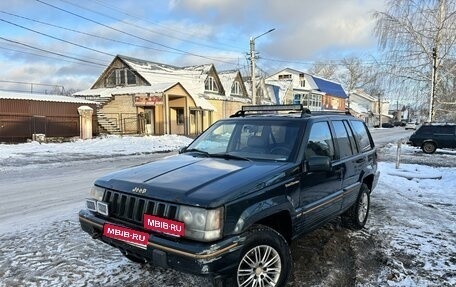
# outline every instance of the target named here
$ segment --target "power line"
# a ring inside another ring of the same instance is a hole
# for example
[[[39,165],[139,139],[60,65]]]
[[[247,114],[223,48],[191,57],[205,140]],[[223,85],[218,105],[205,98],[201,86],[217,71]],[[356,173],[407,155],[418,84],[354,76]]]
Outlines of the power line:
[[[204,56],[193,53],[179,49],[168,46],[154,41],[149,40],[131,33],[127,32],[121,30],[102,23],[83,16],[64,9],[48,3],[41,0],[34,0],[36,1],[53,8],[64,12],[83,19],[94,23],[100,25],[104,27],[112,30],[129,36],[135,38],[154,44],[169,49],[185,53],[185,54],[210,60],[215,61],[222,62],[227,64],[234,65],[233,63],[219,60]]]
[[[78,58],[70,56],[48,50],[36,47],[20,42],[8,39],[0,36],[0,40],[1,39],[5,41],[23,46],[33,49],[38,50],[43,52],[52,54],[67,58],[90,64],[106,67],[106,64],[104,64],[93,62]]]
[[[130,42],[126,42],[106,37],[93,34],[84,32],[77,30],[45,22],[18,15],[11,13],[3,11],[0,11],[0,13],[3,13],[12,16],[24,19],[30,21],[53,27],[80,34],[93,37],[100,39],[118,43],[132,46],[141,48],[153,50],[163,52],[181,54],[181,55],[186,53],[164,50],[136,44]]]
[[[105,52],[82,45],[69,41],[44,33],[26,27],[0,18],[0,21],[7,23],[26,30],[45,36],[53,39],[56,40],[69,44],[85,49],[99,53],[113,57],[115,56],[115,55]]]
[[[168,34],[149,29],[143,26],[140,26],[136,24],[129,22],[123,20],[101,12],[90,9],[81,5],[79,5],[67,0],[59,0],[61,1],[77,7],[84,10],[103,16],[107,18],[112,19],[131,26],[137,28],[144,30],[163,36],[196,45],[219,50],[219,47],[217,47],[201,43],[196,42],[188,39],[185,39]],[[132,15],[132,14],[128,13],[123,10],[116,7],[108,6],[110,5],[99,3],[102,1],[95,1],[99,5],[109,9],[117,11],[132,18],[143,20],[150,23],[154,25],[158,25],[158,24],[147,19]],[[166,28],[169,30],[175,32],[179,30],[177,30]],[[238,51],[232,51],[235,52],[240,52]]]
[[[60,61],[64,61],[66,62],[80,64],[77,62],[63,59],[55,58],[57,57],[52,57],[35,53],[28,52],[14,49],[4,47],[0,47],[0,49],[2,49],[10,51],[19,53],[32,55],[34,56],[46,58]],[[92,65],[94,64],[89,64]],[[97,66],[98,68],[98,65]]]

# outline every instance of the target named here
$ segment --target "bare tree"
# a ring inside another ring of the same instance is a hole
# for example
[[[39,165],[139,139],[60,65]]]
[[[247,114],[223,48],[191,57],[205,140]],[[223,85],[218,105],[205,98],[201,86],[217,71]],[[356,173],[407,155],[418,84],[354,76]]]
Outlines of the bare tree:
[[[398,92],[419,96],[416,100],[429,103],[428,120],[432,121],[435,116],[435,111],[439,112],[439,102],[443,97],[443,90],[438,88],[442,80],[441,71],[442,64],[445,60],[454,58],[456,47],[456,0],[423,0],[419,1],[407,0],[389,0],[386,12],[375,12],[374,16],[376,20],[376,33],[381,47],[385,53],[385,60],[390,76],[389,86],[396,86]]]
[[[338,68],[338,66],[335,62],[331,61],[327,62],[320,61],[316,61],[308,70],[308,73],[314,75],[327,79],[332,80],[337,80],[337,76],[336,76]]]
[[[315,62],[313,66],[309,69],[309,73],[315,75],[331,80],[333,80],[340,83],[347,92],[351,92],[355,89],[362,89],[368,92],[377,92],[381,89],[379,87],[381,72],[378,68],[378,65],[364,63],[360,58],[354,57],[347,57],[342,59],[339,63],[333,62]]]

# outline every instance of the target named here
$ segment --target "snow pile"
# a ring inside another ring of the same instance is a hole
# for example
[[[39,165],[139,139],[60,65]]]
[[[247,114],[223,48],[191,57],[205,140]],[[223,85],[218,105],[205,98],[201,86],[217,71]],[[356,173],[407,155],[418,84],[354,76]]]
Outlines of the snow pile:
[[[118,136],[112,135],[110,136],[96,138],[88,140],[76,140],[71,142],[59,143],[46,143],[32,142],[12,145],[0,144],[0,171],[13,167],[20,168],[36,164],[51,163],[59,163],[78,160],[84,160],[109,157],[135,155],[174,151],[188,144],[193,140],[187,137],[175,135],[151,136],[137,137],[139,136]]]

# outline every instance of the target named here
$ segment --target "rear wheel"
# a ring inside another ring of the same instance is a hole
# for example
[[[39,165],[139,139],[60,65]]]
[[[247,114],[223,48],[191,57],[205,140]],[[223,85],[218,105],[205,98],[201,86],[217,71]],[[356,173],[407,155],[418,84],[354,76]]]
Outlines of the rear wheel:
[[[353,206],[349,209],[341,216],[343,225],[355,229],[361,229],[364,227],[368,217],[370,206],[370,190],[366,184],[362,184],[360,190],[357,200]]]
[[[432,154],[433,153],[436,151],[436,147],[435,143],[431,142],[425,142],[424,144],[423,142],[422,148],[423,152],[428,154]]]

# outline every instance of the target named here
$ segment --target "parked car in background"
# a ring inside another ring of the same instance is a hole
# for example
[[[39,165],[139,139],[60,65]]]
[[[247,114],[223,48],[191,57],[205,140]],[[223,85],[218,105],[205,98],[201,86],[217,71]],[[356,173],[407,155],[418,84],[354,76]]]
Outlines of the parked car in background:
[[[408,122],[407,124],[406,122],[405,128],[406,130],[411,129],[416,130],[418,124],[414,122]]]
[[[215,123],[176,156],[111,174],[96,180],[87,202],[87,208],[80,211],[79,218],[83,230],[92,236],[116,248],[130,260],[212,277],[216,286],[285,286],[293,266],[289,245],[292,240],[317,228],[339,215],[343,225],[353,229],[362,229],[368,217],[370,204],[370,195],[378,181],[376,146],[364,122],[350,115],[330,113],[313,114],[301,105],[281,106],[247,106],[229,118]]]
[[[392,128],[395,126],[391,123],[382,123],[382,128]]]
[[[425,153],[431,154],[435,152],[437,148],[456,148],[456,124],[426,124],[421,126],[411,135],[409,139],[408,144],[416,147],[420,147],[423,151]]]

